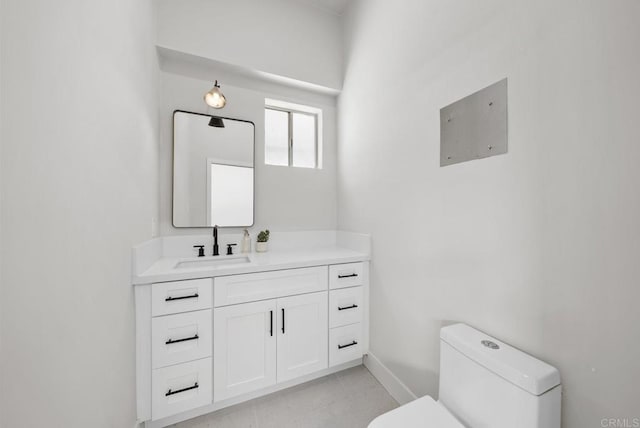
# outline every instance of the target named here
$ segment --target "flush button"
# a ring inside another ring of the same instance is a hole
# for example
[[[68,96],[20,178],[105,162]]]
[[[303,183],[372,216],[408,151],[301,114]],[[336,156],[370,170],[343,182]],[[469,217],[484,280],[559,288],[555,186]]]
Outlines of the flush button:
[[[487,340],[482,340],[481,342],[483,346],[487,347],[488,348],[496,350],[500,348],[499,345],[494,342]]]

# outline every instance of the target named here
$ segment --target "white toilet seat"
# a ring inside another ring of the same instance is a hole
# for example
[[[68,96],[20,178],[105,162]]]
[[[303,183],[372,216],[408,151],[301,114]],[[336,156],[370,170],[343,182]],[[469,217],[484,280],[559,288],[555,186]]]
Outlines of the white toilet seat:
[[[368,425],[368,428],[465,428],[446,408],[429,396],[425,396],[398,408],[379,416]]]

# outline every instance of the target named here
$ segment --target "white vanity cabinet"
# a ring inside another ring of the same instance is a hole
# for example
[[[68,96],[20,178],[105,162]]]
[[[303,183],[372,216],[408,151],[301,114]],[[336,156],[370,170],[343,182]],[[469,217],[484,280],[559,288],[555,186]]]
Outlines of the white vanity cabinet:
[[[350,263],[330,266],[329,317],[330,332],[329,337],[329,366],[335,366],[357,358],[363,354],[366,348],[364,343],[366,332],[366,325],[364,316],[365,294],[364,286],[365,282],[365,272],[363,263]]]
[[[328,354],[327,291],[215,308],[214,313],[214,402],[221,401],[321,370],[328,367]]]
[[[213,394],[212,365],[212,278],[160,283],[144,288],[136,288],[137,321],[138,383],[138,412],[147,415],[146,419],[156,420],[208,404],[212,401]]]
[[[316,267],[221,277],[215,279],[214,340],[214,401],[219,402],[236,396],[312,373],[328,367],[328,266]]]
[[[162,427],[285,388],[359,364],[367,348],[368,261],[353,263],[313,266],[253,272],[136,285],[137,353],[137,392],[139,420],[147,427]]]

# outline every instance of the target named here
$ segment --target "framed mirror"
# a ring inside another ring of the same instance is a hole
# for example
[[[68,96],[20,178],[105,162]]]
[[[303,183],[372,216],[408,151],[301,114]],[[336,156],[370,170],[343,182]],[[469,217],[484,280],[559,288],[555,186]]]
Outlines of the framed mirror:
[[[255,125],[249,121],[176,110],[173,115],[174,144],[173,163],[173,227],[248,227],[254,224],[254,151]]]

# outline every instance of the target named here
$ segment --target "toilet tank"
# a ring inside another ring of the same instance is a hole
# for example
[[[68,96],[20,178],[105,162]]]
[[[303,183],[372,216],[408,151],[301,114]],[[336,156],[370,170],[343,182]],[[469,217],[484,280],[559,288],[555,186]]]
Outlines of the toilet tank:
[[[533,357],[464,324],[455,324],[441,329],[441,340],[439,401],[461,422],[470,428],[560,428],[561,408],[561,389],[559,372],[553,367]]]

